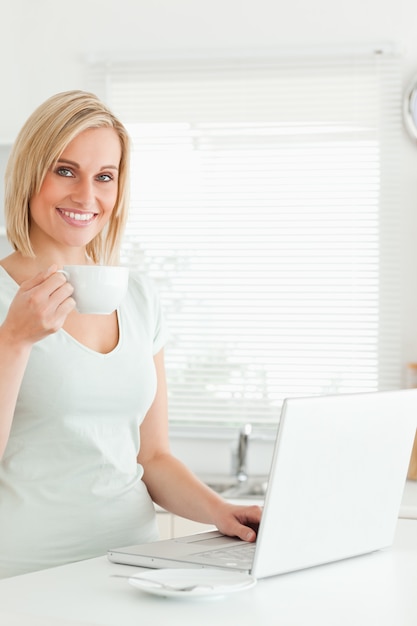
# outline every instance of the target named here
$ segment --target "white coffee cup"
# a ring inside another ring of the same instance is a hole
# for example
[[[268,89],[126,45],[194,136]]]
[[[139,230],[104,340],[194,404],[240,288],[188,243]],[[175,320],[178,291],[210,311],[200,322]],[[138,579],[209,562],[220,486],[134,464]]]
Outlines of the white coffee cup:
[[[118,266],[90,265],[65,265],[62,270],[57,270],[64,274],[67,280],[71,283],[74,289],[72,296],[76,303],[76,308],[79,313],[88,314],[109,314],[116,310],[126,293],[128,284],[129,271],[128,267]]]

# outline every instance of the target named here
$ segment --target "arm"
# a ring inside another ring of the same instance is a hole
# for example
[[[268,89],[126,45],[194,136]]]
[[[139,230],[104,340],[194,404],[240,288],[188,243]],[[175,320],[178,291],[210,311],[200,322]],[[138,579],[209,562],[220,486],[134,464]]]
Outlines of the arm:
[[[33,279],[23,282],[11,304],[7,315],[3,323],[0,327],[0,460],[3,455],[9,436],[19,391],[23,377],[33,344],[59,329],[64,322],[68,314],[75,306],[73,299],[69,297],[73,289],[61,274],[56,274],[56,266],[37,275]]]
[[[216,525],[218,529],[226,535],[237,536],[246,541],[254,541],[256,537],[256,530],[261,516],[261,509],[257,506],[239,506],[231,504],[224,500],[204,484],[177,459],[170,453],[168,435],[168,417],[166,385],[163,351],[162,350],[154,357],[157,375],[157,390],[155,399],[141,426],[141,444],[138,461],[144,468],[144,475],[143,479],[154,502],[175,514],[197,521]]]

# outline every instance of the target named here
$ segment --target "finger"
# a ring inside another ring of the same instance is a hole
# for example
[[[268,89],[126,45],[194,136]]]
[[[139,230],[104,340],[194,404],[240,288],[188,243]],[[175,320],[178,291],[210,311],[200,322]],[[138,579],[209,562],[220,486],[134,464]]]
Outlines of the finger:
[[[65,276],[57,271],[57,265],[52,265],[46,270],[41,272],[21,285],[21,292],[24,296],[26,305],[42,322],[45,329],[54,332],[62,326],[67,316],[75,307],[75,302],[71,297],[74,290],[73,286],[67,282]]]
[[[72,296],[74,289],[73,285],[68,282],[63,274],[54,271],[44,282],[42,286],[37,288],[42,290],[44,301],[44,311],[47,317],[59,320],[64,323],[66,316],[76,307],[75,302]]]
[[[241,523],[236,519],[234,520],[229,520],[227,524],[222,524],[218,525],[219,530],[225,534],[232,537],[237,537],[244,541],[251,542],[255,541],[256,537],[256,531],[251,527]]]
[[[241,539],[248,542],[254,542],[256,539],[256,532],[252,529],[246,526],[241,526],[242,532],[238,535],[240,539]]]
[[[47,310],[55,309],[65,300],[72,295],[74,289],[72,285],[67,282],[64,275],[55,271],[53,266],[47,270],[41,272],[34,277],[21,284],[20,291],[26,298],[27,303],[33,308],[47,312]]]
[[[218,528],[220,530],[229,536],[237,537],[242,540],[248,542],[254,542],[256,538],[256,532],[250,527],[240,523],[236,521],[233,525],[229,525],[226,531],[222,528]]]
[[[72,295],[74,291],[74,287],[68,282],[64,282],[64,284],[60,284],[56,286],[52,283],[51,287],[53,287],[50,292],[48,298],[49,304],[52,308],[56,309],[63,304],[69,300],[73,300]],[[74,308],[71,304],[70,309],[75,308],[75,300],[74,303]]]
[[[21,289],[25,291],[28,291],[40,285],[46,281],[49,277],[55,274],[62,276],[61,283],[65,282],[65,277],[61,274],[57,274],[57,265],[53,264],[48,268],[40,272],[31,278],[22,282]]]
[[[252,505],[250,506],[240,506],[235,512],[236,517],[242,524],[246,524],[250,526],[254,526],[258,525],[262,516],[263,510],[261,506],[257,505]]]
[[[67,317],[76,306],[75,300],[71,296],[73,288],[69,283],[65,283],[64,285],[52,292],[49,296],[42,313],[43,327],[50,333],[58,331],[64,324]]]
[[[49,291],[51,295],[57,290],[62,290],[64,287],[67,295],[70,295],[74,289],[71,283],[68,282],[64,274],[60,272],[55,272],[46,278],[45,283],[48,287]]]
[[[71,311],[75,309],[76,305],[75,301],[72,297],[68,297],[57,307],[56,312],[56,324],[58,328],[62,327],[67,317]]]
[[[262,508],[256,505],[245,507],[235,512],[237,522],[236,529],[236,535],[242,540],[251,542],[255,541],[262,514]]]

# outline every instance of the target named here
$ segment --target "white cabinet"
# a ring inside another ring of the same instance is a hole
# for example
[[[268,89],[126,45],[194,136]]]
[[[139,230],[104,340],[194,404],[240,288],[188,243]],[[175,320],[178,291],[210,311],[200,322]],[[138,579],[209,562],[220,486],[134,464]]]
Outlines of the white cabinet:
[[[192,521],[178,516],[172,515],[172,536],[175,537],[183,536],[207,531],[216,530],[216,526]]]
[[[172,515],[165,511],[157,511],[156,516],[157,523],[159,531],[159,535],[161,540],[171,538],[172,534]]]
[[[214,525],[205,524],[193,521],[174,515],[162,510],[157,510],[157,521],[160,535],[160,539],[166,539],[217,529]]]

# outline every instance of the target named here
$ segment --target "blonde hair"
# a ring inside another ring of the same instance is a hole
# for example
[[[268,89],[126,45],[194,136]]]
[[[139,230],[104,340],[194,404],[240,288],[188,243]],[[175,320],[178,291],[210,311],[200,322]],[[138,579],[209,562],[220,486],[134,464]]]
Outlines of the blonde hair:
[[[121,145],[121,160],[119,166],[119,178],[117,199],[108,224],[87,246],[86,253],[96,263],[116,264],[119,259],[121,241],[128,213],[129,167],[130,143],[128,133],[123,125],[114,115],[94,94],[78,90],[57,93],[48,99],[33,112],[22,128],[13,146],[6,169],[5,180],[5,218],[8,238],[14,249],[26,256],[35,257],[29,237],[30,221],[29,204],[33,194],[39,192],[47,172],[54,164],[67,146],[78,134],[90,128],[111,127],[117,132]]]

